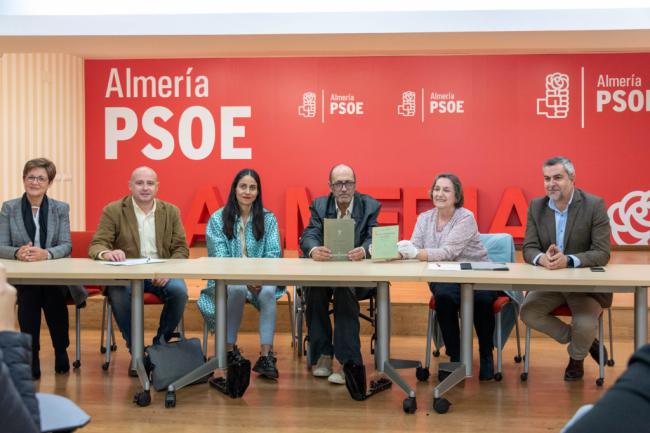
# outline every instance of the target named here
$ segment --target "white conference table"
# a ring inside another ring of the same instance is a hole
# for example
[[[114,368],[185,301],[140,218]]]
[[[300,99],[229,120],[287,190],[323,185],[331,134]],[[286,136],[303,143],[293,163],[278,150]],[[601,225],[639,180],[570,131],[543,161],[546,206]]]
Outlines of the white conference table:
[[[524,264],[509,264],[510,271],[449,271],[429,270],[426,263],[414,261],[374,262],[368,260],[361,262],[316,262],[311,260],[297,259],[205,258],[167,261],[163,263],[123,267],[108,266],[89,259],[73,259],[69,258],[35,263],[27,263],[10,260],[0,260],[6,268],[8,280],[14,284],[92,284],[107,285],[130,284],[132,288],[132,356],[144,391],[136,396],[136,402],[141,405],[150,404],[149,383],[143,367],[143,280],[155,278],[191,278],[215,280],[216,331],[217,337],[216,357],[194,376],[201,377],[213,369],[226,369],[226,285],[240,283],[271,283],[280,285],[327,286],[364,286],[377,288],[377,343],[375,355],[375,364],[378,370],[385,373],[399,385],[415,403],[415,393],[397,373],[390,362],[389,281],[452,282],[461,284],[461,361],[454,372],[434,389],[434,409],[445,409],[442,394],[472,374],[472,344],[473,290],[527,290],[605,292],[634,292],[635,348],[647,343],[647,288],[650,284],[650,265],[608,265],[604,273],[595,273],[586,268],[550,271]],[[192,382],[190,375],[174,384],[172,391]]]
[[[453,372],[443,381],[434,388],[434,410],[439,413],[446,413],[449,402],[440,396],[468,377],[472,377],[473,346],[472,342],[474,291],[481,290],[553,291],[594,293],[599,292],[634,293],[634,340],[636,349],[647,343],[648,311],[647,287],[650,286],[650,265],[614,264],[605,267],[605,272],[593,272],[588,268],[575,268],[550,271],[542,267],[519,263],[508,263],[509,271],[445,271],[425,269],[422,280],[431,282],[461,283],[461,363],[453,363]]]

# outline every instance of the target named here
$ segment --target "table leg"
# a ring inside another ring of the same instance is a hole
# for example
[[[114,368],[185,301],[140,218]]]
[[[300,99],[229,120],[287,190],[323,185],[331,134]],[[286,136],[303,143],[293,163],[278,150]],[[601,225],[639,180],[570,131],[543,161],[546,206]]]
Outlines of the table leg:
[[[389,286],[387,282],[379,282],[377,286],[377,320],[376,324],[377,342],[375,349],[375,365],[378,371],[383,373],[399,386],[409,396],[404,402],[404,411],[408,413],[414,413],[416,409],[415,392],[406,382],[401,376],[397,370],[399,368],[414,368],[421,365],[419,361],[395,360],[390,360],[390,311]]]
[[[146,389],[148,389],[149,382],[145,375],[143,358],[144,356],[144,309],[143,305],[144,287],[143,280],[131,281],[132,294],[131,317],[131,335],[132,363],[131,367],[137,371],[141,382]],[[139,366],[142,366],[142,371],[139,371]]]
[[[227,369],[226,335],[227,331],[227,327],[226,288],[225,282],[221,280],[216,281],[215,294],[216,327],[215,331],[216,337],[216,357],[218,360],[218,368],[223,369]]]
[[[472,377],[473,343],[473,308],[474,310],[473,284],[462,284],[461,287],[461,362],[465,365],[466,377]]]
[[[133,280],[131,283],[132,294],[131,307],[131,334],[132,368],[136,370],[140,381],[143,387],[143,392],[135,394],[134,401],[140,406],[146,406],[150,404],[150,383],[144,365],[144,299],[144,280]],[[110,351],[110,346],[106,348]]]
[[[379,372],[384,372],[384,365],[389,359],[390,354],[389,305],[388,283],[384,282],[379,282],[377,288],[377,322],[376,320],[377,344],[375,350],[375,359],[376,367]]]
[[[450,403],[441,396],[464,380],[472,375],[472,339],[474,298],[473,295],[474,289],[473,284],[461,284],[461,362],[443,363],[439,364],[439,369],[450,373],[447,377],[434,388],[434,401],[433,408],[438,413],[447,413]]]
[[[641,286],[635,288],[634,305],[635,312],[634,317],[634,331],[635,350],[648,343],[647,335],[648,321],[648,300],[647,287],[639,287]]]
[[[166,401],[166,407],[174,407],[176,402],[175,392],[183,387],[188,385],[208,375],[217,369],[227,369],[226,336],[226,328],[227,324],[226,317],[226,287],[225,282],[221,280],[217,280],[215,286],[215,291],[214,300],[216,316],[215,325],[215,357],[211,359],[206,363],[183,376],[168,386]]]

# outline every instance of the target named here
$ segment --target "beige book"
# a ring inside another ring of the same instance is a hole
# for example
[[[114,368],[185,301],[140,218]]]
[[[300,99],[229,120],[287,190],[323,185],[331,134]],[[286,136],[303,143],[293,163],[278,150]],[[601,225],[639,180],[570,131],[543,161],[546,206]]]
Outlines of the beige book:
[[[399,257],[398,252],[398,245],[397,247],[399,226],[397,225],[391,225],[393,226],[373,227],[372,230],[372,260],[377,261],[391,260]]]

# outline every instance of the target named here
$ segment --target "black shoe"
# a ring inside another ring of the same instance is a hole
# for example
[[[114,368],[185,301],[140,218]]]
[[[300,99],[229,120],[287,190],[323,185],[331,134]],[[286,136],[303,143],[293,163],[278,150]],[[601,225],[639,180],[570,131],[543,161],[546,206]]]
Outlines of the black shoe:
[[[437,378],[438,376],[438,381],[441,382],[445,380],[452,372],[450,371],[444,370],[440,370],[439,368]]]
[[[32,379],[35,380],[39,380],[41,376],[40,363],[38,352],[33,352],[32,357],[32,366],[31,364],[32,372]]]
[[[439,369],[437,377],[438,377],[438,381],[441,382],[445,380],[452,372],[452,371],[443,370]],[[451,364],[452,363],[459,363],[460,361],[460,355],[454,354],[450,354],[447,350],[446,354],[449,356]]]
[[[582,360],[575,360],[571,357],[565,371],[564,381],[574,381],[578,380],[582,378],[584,374],[584,365],[583,367],[584,361]]]
[[[252,369],[255,372],[267,378],[275,380],[279,378],[279,374],[278,370],[276,366],[277,360],[272,352],[269,352],[268,355],[260,356]]]
[[[343,370],[346,380],[346,386],[352,398],[357,401],[362,401],[367,398],[366,391],[367,390],[366,379],[365,366],[357,364],[352,361],[348,361],[343,365]]]
[[[60,374],[64,374],[68,373],[70,369],[70,365],[69,360],[66,348],[61,350],[55,350],[55,373]]]
[[[589,353],[591,357],[595,360],[596,363],[599,363],[599,346],[600,344],[598,339],[594,339],[589,349]],[[608,358],[608,354],[607,350],[603,345],[604,360],[604,364],[607,364]]]
[[[480,356],[480,362],[479,381],[488,381],[494,379],[494,364],[492,352],[488,355],[484,355]]]
[[[242,361],[246,360],[237,346],[235,345],[232,350],[228,351],[227,354],[227,366],[238,363]]]
[[[227,352],[227,369],[225,377],[216,377],[212,378],[208,381],[210,385],[232,398],[239,398],[243,396],[250,382],[250,377],[251,365],[250,361],[244,358],[235,345],[232,350]]]

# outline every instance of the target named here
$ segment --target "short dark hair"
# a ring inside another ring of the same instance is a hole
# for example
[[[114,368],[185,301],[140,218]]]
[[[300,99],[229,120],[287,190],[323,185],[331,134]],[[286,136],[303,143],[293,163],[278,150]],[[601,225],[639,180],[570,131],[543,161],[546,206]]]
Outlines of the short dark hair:
[[[454,187],[455,202],[454,206],[457,208],[463,207],[464,201],[464,197],[461,180],[455,175],[450,173],[441,173],[436,176],[430,190],[430,198],[433,199],[433,190],[438,180],[442,178],[445,178],[451,181]]]
[[[352,171],[353,177],[356,183],[356,175],[353,168],[348,165],[344,164],[338,164],[334,166],[333,166],[330,171],[329,174],[329,180],[330,184],[332,180],[332,175],[334,170],[340,167],[346,167],[350,169]]]
[[[575,169],[573,164],[571,160],[565,157],[560,156],[556,156],[545,161],[542,167],[548,167],[560,164],[562,165],[565,171],[572,180],[575,176]]]
[[[26,178],[28,173],[32,170],[36,168],[42,168],[46,170],[48,177],[48,183],[50,183],[55,179],[56,173],[56,169],[55,164],[51,161],[45,158],[35,158],[37,159],[32,159],[26,162],[23,171],[23,179]]]

